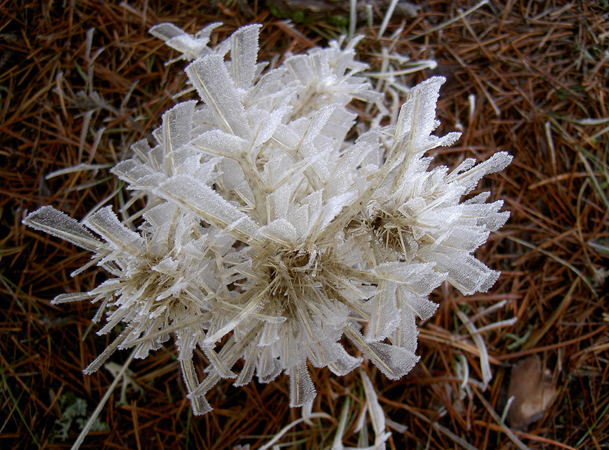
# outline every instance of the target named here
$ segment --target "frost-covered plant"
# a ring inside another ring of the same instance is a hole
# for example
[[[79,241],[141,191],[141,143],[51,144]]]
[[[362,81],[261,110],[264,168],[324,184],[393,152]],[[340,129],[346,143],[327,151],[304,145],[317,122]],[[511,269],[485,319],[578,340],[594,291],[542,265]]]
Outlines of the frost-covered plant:
[[[64,441],[68,438],[69,431],[75,421],[81,430],[84,428],[86,423],[87,409],[87,404],[84,399],[76,397],[74,393],[69,392],[60,396],[58,401],[62,416],[55,421],[56,429],[54,432],[54,436]],[[96,418],[92,423],[91,431],[108,431],[108,425]]]
[[[382,97],[360,73],[368,66],[355,60],[354,42],[331,42],[328,49],[315,48],[305,55],[289,56],[280,67],[265,72],[266,63],[257,63],[259,25],[244,26],[214,48],[208,47],[212,24],[193,37],[167,23],[150,30],[192,61],[185,72],[202,101],[183,101],[163,115],[161,127],[154,131],[155,147],[143,140],[132,146],[134,156],[112,169],[133,190],[133,201],[144,198],[146,206],[122,223],[108,206],[93,213],[82,224],[47,205],[26,217],[26,225],[62,238],[94,253],[93,260],[82,269],[98,264],[112,277],[88,293],[59,295],[54,304],[87,299],[101,303],[95,322],[106,312],[106,324],[97,334],[105,334],[118,324],[125,324],[122,332],[84,372],[96,371],[116,349],[136,348],[135,358],[144,358],[174,334],[182,370],[195,415],[212,410],[204,395],[222,378],[236,378],[235,386],[248,384],[255,373],[264,384],[283,372],[289,375],[291,406],[307,405],[316,394],[306,363],[344,375],[360,365],[362,357],[349,355],[340,340],[346,338],[390,379],[402,378],[418,362],[416,320],[430,318],[437,306],[427,298],[445,279],[465,294],[488,290],[499,276],[471,255],[508,217],[500,201],[486,203],[488,192],[461,202],[484,175],[504,169],[512,158],[502,151],[479,165],[469,158],[449,173],[446,166],[428,170],[432,158],[424,156],[429,150],[456,142],[459,132],[436,138],[435,107],[443,77],[434,77],[411,89],[394,125],[369,129],[353,142],[346,139],[358,116],[347,106],[354,98],[377,105],[379,114],[385,114]],[[201,381],[193,364],[193,352],[197,346],[210,362]],[[136,231],[127,225],[141,216],[142,223]],[[240,358],[245,362],[238,375],[232,369]]]

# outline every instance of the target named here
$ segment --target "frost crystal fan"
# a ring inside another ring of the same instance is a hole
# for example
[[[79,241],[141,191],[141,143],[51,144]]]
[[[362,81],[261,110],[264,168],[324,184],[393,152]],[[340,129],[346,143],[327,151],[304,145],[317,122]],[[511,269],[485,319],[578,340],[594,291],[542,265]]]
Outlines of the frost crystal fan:
[[[106,334],[120,323],[125,328],[84,372],[95,372],[116,349],[136,348],[135,358],[144,358],[174,334],[183,375],[195,415],[212,410],[204,396],[221,378],[236,378],[236,386],[249,383],[254,374],[265,384],[284,372],[289,375],[291,407],[311,402],[316,393],[306,366],[324,367],[341,376],[359,366],[363,359],[349,354],[340,342],[346,338],[389,379],[398,379],[410,371],[418,360],[416,318],[427,319],[437,309],[427,296],[445,280],[465,294],[488,290],[499,276],[471,254],[508,219],[509,212],[500,212],[502,201],[487,203],[488,191],[461,202],[483,176],[506,168],[512,158],[503,151],[480,164],[468,158],[452,171],[443,166],[429,170],[431,159],[424,153],[439,146],[453,145],[460,133],[434,137],[436,104],[443,78],[435,76],[411,89],[394,125],[372,127],[353,142],[345,139],[358,117],[347,107],[354,98],[376,105],[380,116],[386,113],[382,94],[372,89],[365,76],[356,75],[368,66],[355,60],[355,41],[330,43],[329,48],[314,48],[307,54],[288,57],[281,66],[265,72],[266,63],[257,63],[259,25],[244,26],[214,48],[207,46],[215,23],[192,37],[170,24],[161,24],[150,31],[192,61],[185,71],[202,101],[182,101],[163,115],[161,127],[154,131],[155,147],[143,140],[133,145],[133,157],[118,164],[111,172],[127,183],[135,199],[145,199],[145,207],[131,216],[143,218],[137,231],[120,221],[109,206],[98,210],[81,223],[47,205],[28,215],[23,222],[93,252],[92,261],[75,273],[97,264],[112,276],[90,292],[57,296],[55,304],[88,299],[102,303],[93,321],[107,320],[97,334]],[[200,381],[193,363],[193,351],[197,346],[211,362]],[[245,361],[239,374],[232,371],[238,359]]]

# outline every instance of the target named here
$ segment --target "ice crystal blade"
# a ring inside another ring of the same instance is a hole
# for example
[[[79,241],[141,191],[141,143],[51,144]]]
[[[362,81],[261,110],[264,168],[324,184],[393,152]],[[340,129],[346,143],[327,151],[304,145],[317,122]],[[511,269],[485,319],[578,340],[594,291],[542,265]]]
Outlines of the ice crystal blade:
[[[281,365],[276,357],[272,354],[272,350],[270,346],[262,349],[257,363],[256,370],[257,375],[259,383],[268,383],[277,377],[282,370]]]
[[[232,134],[219,130],[212,130],[201,135],[193,140],[191,144],[199,150],[206,153],[232,158],[237,158],[246,148],[247,141],[246,140]]]
[[[327,123],[337,106],[338,105],[333,104],[326,106],[314,114],[310,123],[307,127],[306,133],[304,135],[301,140],[301,145],[311,144],[318,136]]]
[[[437,126],[435,118],[435,109],[440,87],[446,80],[442,77],[433,77],[416,86],[409,92],[407,100],[401,108],[397,124],[396,137],[401,139],[407,136],[415,151],[423,146],[431,133]]]
[[[252,148],[258,148],[267,142],[274,134],[277,128],[278,128],[289,109],[287,106],[282,108],[278,108],[270,114],[258,110],[256,116],[252,118],[254,123],[260,123],[260,127],[257,133],[254,143],[252,144]]]
[[[409,308],[403,308],[400,315],[401,322],[395,333],[394,341],[395,345],[402,347],[414,353],[417,347],[417,341],[418,331],[416,325],[416,316],[413,310]]]
[[[181,369],[185,384],[189,392],[191,392],[196,388],[198,384],[196,371],[192,359],[180,361]],[[203,396],[196,396],[191,399],[191,404],[194,415],[203,415],[212,410],[211,406]]]
[[[86,221],[87,226],[108,241],[111,246],[117,249],[128,249],[137,252],[144,251],[144,245],[142,237],[137,233],[130,230],[121,223],[110,207],[106,207],[99,210],[88,218]]]
[[[276,131],[273,137],[275,142],[281,149],[285,151],[290,155],[292,155],[294,150],[298,147],[300,143],[301,135],[298,131],[300,131],[296,125],[298,125],[298,121],[294,121],[296,122],[291,122],[290,126],[281,124],[277,127]],[[299,122],[303,122],[309,123],[305,118]]]
[[[450,182],[456,178],[460,174],[467,171],[476,165],[476,158],[466,158],[456,167],[451,171],[451,174],[446,177],[446,182]]]
[[[245,307],[242,308],[240,312],[233,317],[223,326],[205,339],[204,345],[213,345],[243,321],[248,320],[249,316],[259,309],[262,304],[267,298],[267,293],[269,288],[267,285],[267,288],[253,296],[253,299],[249,300]]]
[[[377,342],[366,343],[362,335],[351,326],[347,326],[344,330],[346,335],[363,354],[368,357],[373,364],[390,379],[397,380],[409,372],[420,358],[404,348]]]
[[[51,302],[52,305],[56,305],[61,304],[68,303],[85,300],[95,297],[95,294],[87,293],[72,293],[68,294],[61,294],[55,297]]]
[[[133,159],[128,159],[130,160],[123,161],[118,164],[111,169],[112,173],[125,181],[130,182],[134,181],[134,178],[127,178],[127,174],[134,169],[139,166],[138,162]]]
[[[382,291],[371,300],[371,305],[372,311],[370,317],[370,322],[366,338],[367,342],[377,342],[381,341],[390,335],[398,326],[400,322],[400,316],[397,305],[396,298],[396,288],[395,283],[381,281],[378,287]]]
[[[506,152],[500,152],[494,154],[487,160],[454,177],[454,182],[458,183],[466,187],[466,191],[463,193],[468,193],[473,189],[474,189],[480,179],[487,174],[491,174],[504,169],[509,165],[513,158]],[[452,177],[447,178],[452,182],[453,181]]]
[[[430,263],[421,264],[415,263],[390,262],[381,264],[374,268],[374,272],[382,279],[402,284],[417,295],[427,296],[434,289],[441,284],[445,277],[444,275],[435,271],[434,264]]]
[[[327,367],[330,363],[332,358],[331,351],[326,352],[322,349],[328,349],[331,343],[327,342],[319,343],[321,342],[310,342],[305,348],[306,357],[308,361],[310,361],[313,367],[320,368]]]
[[[247,136],[249,130],[246,123],[245,112],[238,93],[221,56],[217,55],[209,55],[194,62],[186,68],[186,72],[201,98],[213,111],[223,131],[243,137]]]
[[[289,70],[294,77],[303,81],[314,80],[315,76],[313,69],[311,65],[310,57],[306,55],[298,55],[290,57],[285,63]]]
[[[121,343],[125,340],[130,330],[126,329],[96,358],[86,369],[82,370],[84,374],[88,375],[92,374],[98,370],[107,360],[118,348]]]
[[[321,133],[332,143],[332,152],[338,152],[345,146],[345,138],[354,125],[358,115],[350,112],[343,108],[336,108],[333,112]]]
[[[252,85],[256,70],[256,63],[258,51],[258,38],[261,25],[255,24],[240,28],[238,31],[232,34],[230,39],[231,47],[231,73],[236,87],[246,89]]]
[[[287,92],[280,89],[282,85],[281,79],[284,77],[287,70],[284,68],[276,68],[263,75],[250,92],[246,103],[251,104],[260,103],[264,100],[270,100],[282,92]]]
[[[244,356],[244,365],[237,379],[233,384],[233,385],[237,387],[242,386],[249,384],[253,377],[255,370],[256,366],[256,362],[258,358],[259,350],[254,347],[253,349],[247,352]]]
[[[104,244],[93,236],[86,228],[79,223],[62,212],[57,210],[51,206],[44,206],[29,214],[23,221],[23,223],[37,230],[42,231],[72,243],[80,247],[94,252],[103,248]]]
[[[156,37],[161,38],[159,39],[167,40],[177,36],[182,36],[187,34],[183,30],[176,26],[170,23],[164,23],[154,26],[148,31]]]
[[[224,379],[229,378],[235,378],[236,374],[227,366],[225,361],[221,358],[218,355],[215,351],[209,348],[202,349],[209,360],[212,364],[216,372],[220,377]]]
[[[286,216],[290,221],[292,218],[290,212],[291,203],[290,200],[292,195],[297,186],[293,183],[280,185],[276,187],[274,192],[267,196],[267,213],[271,221],[278,220],[278,219],[285,220]],[[271,178],[272,174],[268,177]]]
[[[162,139],[165,156],[178,149],[190,141],[191,136],[192,124],[196,101],[187,101],[177,105],[162,115]]]
[[[193,37],[174,25],[169,23],[164,23],[151,27],[150,33],[159,38],[165,41],[167,45],[184,54],[183,58],[189,60],[202,56],[211,51],[208,47],[210,33],[216,28],[222,24],[214,23],[201,30]]]
[[[486,209],[487,216],[482,216],[482,215],[477,218],[477,224],[483,226],[490,231],[496,231],[504,225],[510,217],[510,213],[508,211],[504,212],[495,212],[503,206],[503,201],[498,201],[488,205],[493,205],[492,210],[490,207]]]
[[[447,280],[461,292],[465,295],[470,295],[476,292],[485,292],[492,286],[499,276],[499,273],[490,269],[471,255],[466,253],[462,253],[457,255],[435,252],[428,255],[429,260],[436,262],[437,269],[448,274]]]
[[[330,76],[330,69],[327,52],[314,52],[310,54],[310,60],[316,74],[320,79],[324,79]]]
[[[360,366],[363,360],[361,357],[354,357],[348,354],[342,345],[335,343],[331,347],[333,352],[336,356],[336,360],[328,365],[328,366],[333,373],[339,376],[343,376],[352,371],[356,368]]]
[[[449,246],[454,249],[468,252],[472,252],[485,243],[490,233],[485,227],[480,227],[472,223],[468,228],[466,223],[462,226],[455,226],[438,236],[437,243]]]
[[[398,379],[410,372],[420,358],[406,349],[392,345],[375,342],[369,344],[369,349],[362,350],[381,371],[390,379]]]
[[[278,329],[278,324],[269,322],[267,322],[264,327],[257,345],[261,347],[265,347],[273,344],[279,340]]]
[[[347,317],[349,312],[347,307],[326,297],[324,293],[319,289],[315,287],[306,290],[303,300],[307,305],[311,312],[319,317],[325,323],[336,328],[344,327],[347,321]]]
[[[304,364],[295,366],[288,370],[288,373],[290,377],[290,407],[298,407],[313,401],[316,395],[315,388],[311,380],[307,367]]]
[[[428,299],[426,295],[421,295],[413,291],[406,286],[400,286],[397,291],[398,298],[402,309],[407,308],[416,314],[420,319],[424,320],[430,318],[435,312],[438,307],[438,305]],[[446,278],[445,274],[440,274],[444,280]]]
[[[250,218],[225,200],[210,187],[194,178],[185,176],[175,176],[164,183],[157,189],[157,195],[186,208],[209,223],[221,229],[227,229],[230,225],[232,229],[229,233],[247,242],[254,237],[258,228]]]
[[[340,212],[343,208],[349,204],[355,199],[356,195],[354,192],[346,192],[346,193],[332,197],[323,208],[317,210],[317,215],[311,223],[308,233],[311,239],[318,236],[316,234],[323,232],[332,221]]]
[[[285,219],[281,218],[272,222],[268,225],[260,229],[260,233],[266,237],[284,246],[289,246],[297,240],[297,231],[292,224]]]

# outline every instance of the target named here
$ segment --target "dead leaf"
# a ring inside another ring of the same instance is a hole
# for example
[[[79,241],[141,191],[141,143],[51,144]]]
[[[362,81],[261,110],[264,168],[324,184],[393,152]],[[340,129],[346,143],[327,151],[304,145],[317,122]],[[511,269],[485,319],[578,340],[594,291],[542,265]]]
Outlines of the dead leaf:
[[[557,395],[557,391],[552,385],[552,379],[551,374],[548,369],[542,367],[539,356],[533,355],[515,364],[512,369],[508,393],[508,397],[514,396],[514,400],[509,410],[508,417],[508,421],[511,427],[518,430],[526,430],[530,424],[542,418],[545,410],[554,400]]]

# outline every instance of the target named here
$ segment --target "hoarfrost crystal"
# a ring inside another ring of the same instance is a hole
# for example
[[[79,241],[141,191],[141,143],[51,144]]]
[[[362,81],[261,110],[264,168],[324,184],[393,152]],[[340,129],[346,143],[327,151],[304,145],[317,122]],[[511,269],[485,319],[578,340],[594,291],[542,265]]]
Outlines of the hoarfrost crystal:
[[[346,338],[391,380],[406,375],[418,361],[416,320],[429,318],[437,307],[427,296],[446,279],[464,294],[488,290],[499,276],[471,255],[510,215],[499,211],[503,202],[486,203],[488,192],[461,202],[484,175],[504,169],[512,159],[504,151],[477,165],[469,158],[450,173],[445,166],[428,170],[431,159],[424,154],[435,147],[453,145],[460,133],[437,137],[432,134],[439,124],[435,117],[435,107],[443,77],[434,77],[411,89],[394,125],[369,129],[353,142],[345,140],[358,115],[347,108],[353,97],[376,105],[379,115],[386,114],[381,93],[374,91],[365,77],[356,75],[368,66],[355,60],[354,43],[332,42],[330,47],[287,58],[280,67],[264,72],[267,63],[257,63],[259,25],[245,26],[214,48],[208,47],[212,24],[192,38],[171,24],[161,24],[150,31],[192,61],[185,71],[202,101],[181,102],[163,115],[161,127],[152,132],[158,144],[151,148],[146,140],[133,144],[133,157],[117,165],[112,171],[133,190],[133,201],[144,198],[146,206],[122,224],[109,207],[98,210],[82,224],[47,205],[26,217],[25,223],[93,252],[92,264],[104,268],[112,277],[88,293],[59,295],[55,304],[86,299],[101,303],[95,322],[106,312],[106,323],[97,334],[106,334],[120,322],[127,326],[84,372],[92,373],[116,350],[136,347],[136,357],[144,358],[174,334],[183,375],[195,415],[212,410],[204,395],[222,378],[233,378],[237,386],[249,383],[255,373],[261,383],[269,382],[283,372],[289,375],[291,406],[302,406],[316,396],[306,361],[342,376],[359,366],[363,359],[349,354],[340,342]],[[193,351],[197,346],[211,363],[200,381],[193,363]],[[142,222],[137,231],[127,225],[140,216]],[[244,360],[240,373],[232,372],[236,361]]]

